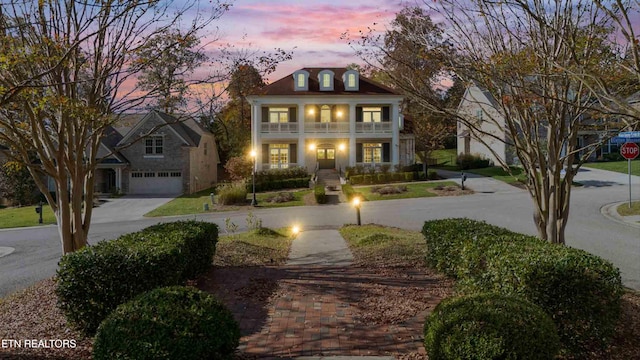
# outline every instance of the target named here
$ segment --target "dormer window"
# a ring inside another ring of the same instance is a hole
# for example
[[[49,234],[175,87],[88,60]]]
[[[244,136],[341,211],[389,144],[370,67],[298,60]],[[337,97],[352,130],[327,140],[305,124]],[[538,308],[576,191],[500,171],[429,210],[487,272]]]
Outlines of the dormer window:
[[[343,75],[343,81],[345,86],[345,90],[348,91],[358,91],[359,89],[359,75],[357,71],[355,70],[347,70]]]
[[[318,79],[320,86],[320,91],[333,91],[334,89],[334,73],[330,70],[322,70],[318,75]]]
[[[308,91],[308,87],[309,81],[308,82],[309,74],[307,71],[303,70],[299,70],[293,73],[294,85],[294,90],[297,91]]]

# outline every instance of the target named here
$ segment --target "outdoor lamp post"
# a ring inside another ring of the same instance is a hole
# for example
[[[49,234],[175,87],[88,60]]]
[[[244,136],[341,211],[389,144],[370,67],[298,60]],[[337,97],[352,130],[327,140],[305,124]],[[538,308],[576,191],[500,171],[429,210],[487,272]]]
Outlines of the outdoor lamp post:
[[[352,201],[352,203],[356,210],[357,220],[357,225],[360,226],[361,224],[361,218],[360,213],[361,201],[359,197],[354,197]]]
[[[256,161],[257,155],[255,150],[251,150],[250,155],[251,156],[253,160],[252,181],[252,193],[253,193],[251,205],[253,206],[257,206],[256,191],[256,182],[255,178],[256,174]]]

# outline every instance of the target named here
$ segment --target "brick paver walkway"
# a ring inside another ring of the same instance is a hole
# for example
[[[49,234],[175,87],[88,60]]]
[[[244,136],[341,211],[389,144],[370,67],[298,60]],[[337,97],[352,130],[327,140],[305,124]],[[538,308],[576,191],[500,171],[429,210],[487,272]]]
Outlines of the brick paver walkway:
[[[330,267],[306,265],[262,268],[221,268],[211,272],[209,284],[214,284],[211,290],[227,304],[239,321],[243,335],[239,349],[249,357],[264,358],[286,358],[302,356],[424,354],[422,343],[422,329],[426,312],[425,308],[413,316],[407,316],[405,312],[412,309],[402,307],[395,309],[384,308],[386,303],[375,301],[386,294],[395,297],[402,297],[405,292],[426,294],[423,301],[430,310],[446,295],[448,287],[442,287],[442,281],[422,271],[393,271],[369,269],[356,266]],[[377,324],[368,320],[370,312],[396,312],[401,322],[392,324]]]

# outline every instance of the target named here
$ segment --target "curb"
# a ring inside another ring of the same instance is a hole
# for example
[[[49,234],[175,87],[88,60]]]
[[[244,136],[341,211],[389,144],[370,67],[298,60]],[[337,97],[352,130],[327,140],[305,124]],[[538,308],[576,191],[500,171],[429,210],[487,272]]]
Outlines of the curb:
[[[621,216],[617,212],[618,205],[619,206],[627,203],[627,200],[622,202],[618,202],[605,205],[600,208],[600,211],[603,216],[608,219],[621,224],[640,229],[640,223],[626,220]]]

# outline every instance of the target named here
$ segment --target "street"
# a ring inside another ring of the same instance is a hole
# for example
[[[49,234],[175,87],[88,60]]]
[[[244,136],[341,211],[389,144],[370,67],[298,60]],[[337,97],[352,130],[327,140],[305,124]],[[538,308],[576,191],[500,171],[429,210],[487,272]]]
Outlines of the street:
[[[456,197],[440,197],[364,202],[361,209],[362,223],[374,223],[420,231],[425,220],[455,217],[465,217],[481,220],[526,234],[536,235],[536,230],[532,220],[533,204],[527,192],[491,179],[470,177],[465,184],[479,192],[472,195]],[[620,268],[624,284],[631,288],[640,290],[640,228],[616,222],[604,216],[600,211],[601,206],[628,199],[628,188],[625,184],[626,176],[611,176],[609,172],[594,172],[589,170],[579,178],[586,186],[574,188],[572,194],[570,220],[566,230],[567,245],[586,250],[611,261]],[[0,258],[0,298],[40,280],[54,275],[61,251],[56,225],[34,228],[14,229],[0,231],[0,247],[12,247],[16,250],[9,255]],[[336,228],[344,224],[357,222],[355,210],[348,204],[263,209],[257,208],[252,213],[262,220],[264,226],[275,228],[296,224],[303,228]],[[129,221],[101,222],[91,225],[90,243],[119,236],[159,222],[192,219],[211,221],[219,225],[221,234],[225,234],[225,218],[230,218],[241,230],[246,229],[247,212],[236,211],[165,218],[146,218]],[[639,199],[638,177],[634,177],[634,198]]]

